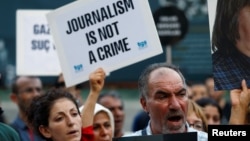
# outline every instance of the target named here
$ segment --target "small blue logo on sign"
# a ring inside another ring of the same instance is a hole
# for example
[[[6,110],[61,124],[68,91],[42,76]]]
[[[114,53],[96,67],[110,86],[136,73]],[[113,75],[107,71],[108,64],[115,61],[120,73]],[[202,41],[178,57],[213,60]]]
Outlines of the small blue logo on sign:
[[[138,42],[137,43],[139,49],[142,49],[147,47],[147,41],[145,39],[144,41]]]
[[[77,65],[74,65],[74,69],[76,73],[83,71],[83,65],[81,64]]]

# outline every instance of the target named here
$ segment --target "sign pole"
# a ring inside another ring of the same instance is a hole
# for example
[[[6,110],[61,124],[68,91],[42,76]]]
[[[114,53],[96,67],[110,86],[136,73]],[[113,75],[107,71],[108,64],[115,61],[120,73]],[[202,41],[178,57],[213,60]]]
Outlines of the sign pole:
[[[172,54],[171,45],[167,45],[166,48],[166,60],[168,64],[172,64]]]

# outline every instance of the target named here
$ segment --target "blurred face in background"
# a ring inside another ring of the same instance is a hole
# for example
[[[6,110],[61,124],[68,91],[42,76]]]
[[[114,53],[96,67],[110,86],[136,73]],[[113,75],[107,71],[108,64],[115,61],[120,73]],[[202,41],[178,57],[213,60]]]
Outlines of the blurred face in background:
[[[214,92],[214,79],[212,78],[207,78],[205,82],[205,87],[206,85],[208,92],[209,97],[210,95],[210,94]]]
[[[191,86],[192,100],[194,100],[195,101],[204,97],[208,97],[208,92],[206,86],[202,84],[193,84],[195,85]]]
[[[25,112],[25,111],[29,106],[34,97],[38,96],[38,95],[42,94],[42,83],[40,79],[39,78],[31,77],[22,76],[16,80],[17,89],[17,93],[12,93],[11,96],[11,100],[17,104],[21,112]]]
[[[201,118],[198,117],[195,113],[196,112],[194,112],[190,113],[187,117],[187,121],[189,124],[189,126],[201,131],[204,131],[203,123]]]
[[[206,105],[203,109],[206,117],[207,119],[208,125],[219,125],[221,124],[220,115],[218,108],[212,105]]]
[[[120,132],[122,132],[123,128],[124,121],[125,115],[123,104],[121,100],[113,97],[111,96],[104,96],[106,97],[102,97],[102,98],[99,102],[100,104],[109,109],[112,113],[114,117],[115,123],[115,135],[116,135]]]
[[[220,102],[221,99],[224,98],[225,91],[221,90],[219,91],[212,91],[214,92],[210,94],[210,97],[215,100],[215,101]]]
[[[225,91],[220,90],[222,91],[215,91],[214,88],[214,79],[212,78],[208,78],[205,83],[205,85],[207,88],[208,92],[208,96],[215,100],[215,101],[219,101],[223,98]]]
[[[113,130],[112,132],[111,122],[109,117],[107,113],[103,111],[101,111],[96,114],[95,114],[93,123],[94,135],[95,141],[112,141],[112,134]]]

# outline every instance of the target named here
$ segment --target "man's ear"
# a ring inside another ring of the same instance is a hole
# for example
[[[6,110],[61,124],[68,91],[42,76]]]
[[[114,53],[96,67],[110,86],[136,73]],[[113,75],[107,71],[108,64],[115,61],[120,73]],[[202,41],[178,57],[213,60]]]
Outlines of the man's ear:
[[[10,96],[11,101],[15,103],[17,103],[18,99],[17,101],[17,94],[13,93],[11,93]]]
[[[147,106],[146,99],[143,97],[141,97],[140,100],[141,105],[144,110],[144,111],[148,113],[149,112]]]
[[[47,129],[49,128],[42,125],[39,126],[39,131],[43,136],[47,138],[51,138],[52,135],[51,134],[49,129]]]

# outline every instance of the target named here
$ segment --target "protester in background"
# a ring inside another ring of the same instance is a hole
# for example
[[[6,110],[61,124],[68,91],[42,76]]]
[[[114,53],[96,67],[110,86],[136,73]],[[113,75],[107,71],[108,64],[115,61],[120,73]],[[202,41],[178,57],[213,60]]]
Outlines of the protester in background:
[[[187,118],[187,122],[190,124],[188,125],[196,129],[201,131],[208,132],[208,128],[207,121],[206,117],[201,107],[194,101],[190,99],[189,100],[188,107]]]
[[[222,124],[227,124],[229,120],[231,112],[231,104],[230,100],[227,100],[225,96],[227,93],[227,91],[219,90],[221,91],[213,91],[215,92],[211,93],[210,98],[211,98],[217,102],[220,107],[222,111],[223,119]]]
[[[209,90],[209,97],[216,101],[220,107],[222,111],[222,124],[228,124],[229,118],[230,118],[231,110],[231,103],[230,101],[226,99],[225,95],[227,94],[227,91],[221,90],[214,90],[214,81],[213,77],[210,77],[206,79],[206,85]]]
[[[81,83],[73,86],[67,87],[66,87],[64,78],[62,73],[60,73],[56,80],[56,81],[54,85],[55,88],[61,88],[66,90],[74,96],[77,102],[79,107],[82,105],[83,105],[84,102],[82,97],[81,94],[82,90],[81,92],[83,84]]]
[[[200,106],[201,106],[204,112],[207,119],[208,125],[218,125],[222,124],[223,116],[221,107],[220,107],[216,101],[210,98],[203,98],[196,101],[196,103]]]
[[[115,123],[115,128],[114,137],[120,137],[124,135],[125,134],[123,130],[124,122],[125,118],[124,103],[122,99],[117,91],[107,91],[109,92],[102,93],[99,97],[97,102],[107,108],[111,111],[114,117]]]
[[[103,106],[97,103],[95,106],[94,117],[93,121],[94,139],[96,141],[112,141],[112,139],[114,136],[114,120],[113,115],[110,110]],[[81,106],[80,108],[80,112],[81,110],[84,106]]]
[[[17,76],[14,80],[11,88],[11,92],[10,99],[17,105],[18,109],[18,114],[15,120],[10,124],[18,133],[20,137],[21,141],[44,141],[43,139],[33,132],[33,130],[29,127],[27,123],[27,119],[26,110],[29,108],[30,104],[34,98],[42,94],[42,88],[43,90],[42,82],[39,77],[31,76]]]
[[[100,92],[103,88],[104,84],[105,73],[103,69],[99,68],[91,73],[89,77],[90,85],[90,92],[85,103],[84,107],[80,113],[78,106],[74,98],[71,94],[66,91],[62,89],[53,89],[46,92],[46,94],[40,96],[34,99],[34,100],[31,104],[30,108],[27,112],[28,116],[28,120],[37,133],[47,140],[52,141],[94,141],[93,124],[94,111],[96,102]]]
[[[145,130],[140,130],[130,134],[124,136],[139,136],[159,134],[175,133],[192,132],[197,132],[198,137],[198,141],[202,141],[207,140],[207,133],[202,131],[197,130],[189,126],[187,122],[188,98],[187,90],[185,80],[182,74],[177,67],[173,65],[169,65],[165,63],[156,63],[151,65],[144,70],[139,78],[139,82],[140,102],[145,112],[148,112],[150,119],[149,123]]]
[[[192,84],[190,87],[190,88],[192,95],[192,100],[193,100],[195,101],[204,97],[208,97],[208,91],[206,86],[204,85],[206,84],[200,83],[194,83],[196,84]]]
[[[213,76],[208,76],[205,80],[205,85],[208,91],[208,94],[210,97],[211,93],[214,93],[215,89],[214,91],[214,80]]]
[[[213,52],[212,57],[213,72],[215,84],[215,90],[224,90],[241,89],[241,80],[246,79],[249,88],[250,86],[250,41],[250,23],[249,25],[250,18],[249,14],[250,6],[250,0],[217,0],[217,5],[213,30],[212,37],[212,48]]]

